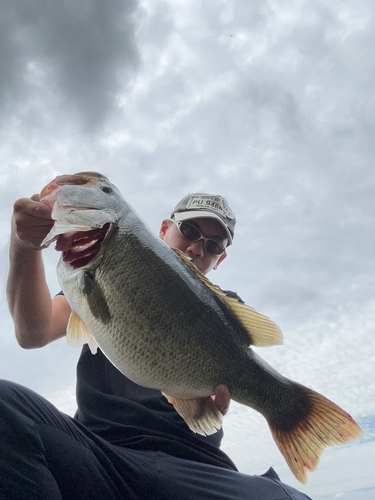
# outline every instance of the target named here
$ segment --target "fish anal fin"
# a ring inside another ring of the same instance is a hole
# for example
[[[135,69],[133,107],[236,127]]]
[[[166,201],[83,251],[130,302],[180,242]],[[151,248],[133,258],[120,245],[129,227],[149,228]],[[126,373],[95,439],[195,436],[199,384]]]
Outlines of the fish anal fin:
[[[184,420],[191,430],[196,433],[202,435],[209,435],[214,433],[221,428],[223,416],[219,410],[216,407],[213,400],[210,396],[206,397],[190,399],[182,399],[173,397],[163,393],[169,403],[173,405],[175,409]]]
[[[300,386],[308,397],[310,404],[310,408],[303,418],[287,430],[278,427],[268,422],[274,439],[279,449],[296,479],[305,485],[307,481],[306,472],[315,470],[325,447],[338,444],[343,444],[359,437],[363,432],[350,415],[328,399],[313,390]]]
[[[224,301],[233,315],[241,325],[247,333],[249,337],[249,343],[257,347],[265,347],[279,345],[283,344],[283,336],[279,327],[271,320],[267,317],[257,312],[256,310],[232,297],[228,297],[223,291],[211,282],[206,276],[201,273],[198,269],[184,253],[177,249],[173,249],[180,257],[200,279],[204,284]]]
[[[68,345],[72,347],[80,347],[87,342],[92,353],[92,354],[96,354],[98,346],[95,340],[90,333],[86,325],[76,313],[72,310],[68,323],[66,336]]]
[[[82,275],[80,285],[80,289],[83,294],[87,300],[90,310],[95,318],[99,320],[104,324],[108,324],[111,318],[110,312],[104,295],[94,277],[90,272],[86,271]]]

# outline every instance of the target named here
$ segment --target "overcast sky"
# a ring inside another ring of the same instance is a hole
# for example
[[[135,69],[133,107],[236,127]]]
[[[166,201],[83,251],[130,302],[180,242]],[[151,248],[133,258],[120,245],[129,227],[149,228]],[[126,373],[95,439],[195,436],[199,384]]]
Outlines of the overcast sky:
[[[375,493],[375,400],[374,396],[375,328],[375,229],[375,112],[374,3],[370,0],[345,1],[291,0],[222,0],[212,1],[90,0],[31,0],[24,2],[0,0],[0,213],[3,286],[0,307],[2,323],[0,376],[27,385],[52,400],[61,410],[74,414],[75,366],[79,353],[61,340],[41,350],[24,351],[16,344],[4,294],[12,204],[17,198],[31,196],[59,174],[93,170],[106,174],[155,232],[178,200],[189,192],[200,191],[225,195],[237,217],[236,237],[225,261],[209,278],[223,288],[237,291],[246,302],[277,322],[284,333],[285,345],[256,351],[282,373],[321,392],[351,413],[364,430],[364,436],[354,443],[324,451],[318,470],[309,476],[307,487],[297,484],[272,440],[265,419],[252,410],[233,403],[224,423],[224,448],[244,473],[261,474],[272,464],[285,482],[301,489],[315,499],[369,500]],[[46,268],[52,294],[59,292],[55,269],[59,254],[52,249],[45,251]]]

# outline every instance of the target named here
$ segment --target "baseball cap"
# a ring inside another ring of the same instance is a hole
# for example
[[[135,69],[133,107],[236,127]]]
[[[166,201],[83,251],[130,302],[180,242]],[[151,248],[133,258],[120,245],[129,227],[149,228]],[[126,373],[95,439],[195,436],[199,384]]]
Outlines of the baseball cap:
[[[211,218],[219,221],[225,230],[228,236],[228,246],[232,243],[236,221],[234,213],[230,208],[227,201],[223,196],[203,193],[194,193],[186,196],[178,203],[172,212],[170,218],[176,220],[177,222],[200,218]]]

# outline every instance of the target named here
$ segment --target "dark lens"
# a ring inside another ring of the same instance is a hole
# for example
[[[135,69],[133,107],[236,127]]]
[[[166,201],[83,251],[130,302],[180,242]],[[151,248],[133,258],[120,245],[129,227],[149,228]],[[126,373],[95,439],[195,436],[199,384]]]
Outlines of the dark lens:
[[[197,240],[201,237],[201,235],[198,229],[191,225],[186,223],[181,223],[180,226],[180,231],[183,236],[189,241],[193,242]]]
[[[221,254],[225,251],[225,247],[224,246],[221,242],[213,240],[214,239],[210,239],[205,242],[206,243],[205,245],[206,251],[212,254],[217,255]]]

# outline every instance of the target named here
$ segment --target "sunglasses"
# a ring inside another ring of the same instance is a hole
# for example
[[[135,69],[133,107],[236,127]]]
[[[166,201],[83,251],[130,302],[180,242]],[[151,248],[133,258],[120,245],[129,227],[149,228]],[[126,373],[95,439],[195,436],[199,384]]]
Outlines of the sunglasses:
[[[222,255],[226,249],[224,244],[220,241],[211,238],[207,238],[202,235],[198,228],[191,224],[186,222],[177,222],[171,219],[171,220],[177,227],[179,232],[183,238],[190,242],[197,242],[204,239],[204,247],[205,251],[211,254],[218,256]]]

